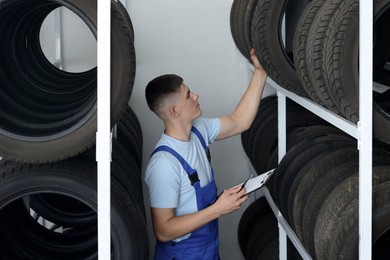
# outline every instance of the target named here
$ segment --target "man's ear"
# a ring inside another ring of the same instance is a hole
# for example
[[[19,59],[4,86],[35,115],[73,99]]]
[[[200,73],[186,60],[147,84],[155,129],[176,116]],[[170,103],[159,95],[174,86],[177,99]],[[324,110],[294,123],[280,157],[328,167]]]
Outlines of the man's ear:
[[[171,116],[176,118],[180,116],[180,114],[176,107],[174,106],[170,106],[169,109],[169,113]]]

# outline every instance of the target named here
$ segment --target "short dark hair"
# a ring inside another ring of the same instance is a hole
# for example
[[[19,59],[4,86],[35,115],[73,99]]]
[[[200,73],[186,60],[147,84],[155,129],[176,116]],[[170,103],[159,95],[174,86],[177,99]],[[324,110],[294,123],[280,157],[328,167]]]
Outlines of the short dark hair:
[[[179,92],[180,87],[183,83],[183,79],[179,76],[174,74],[166,74],[155,78],[148,83],[145,90],[145,96],[149,109],[154,112],[158,114],[159,107],[163,99],[169,95]]]

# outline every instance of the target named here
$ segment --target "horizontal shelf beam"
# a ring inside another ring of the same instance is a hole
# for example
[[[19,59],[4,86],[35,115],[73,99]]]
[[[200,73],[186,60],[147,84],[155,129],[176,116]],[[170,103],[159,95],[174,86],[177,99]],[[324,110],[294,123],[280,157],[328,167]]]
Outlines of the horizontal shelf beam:
[[[296,94],[281,87],[271,79],[268,76],[267,83],[276,90],[282,93],[289,98],[318,116],[335,126],[356,139],[358,139],[358,130],[357,125],[334,113],[312,101],[306,98],[296,95]]]

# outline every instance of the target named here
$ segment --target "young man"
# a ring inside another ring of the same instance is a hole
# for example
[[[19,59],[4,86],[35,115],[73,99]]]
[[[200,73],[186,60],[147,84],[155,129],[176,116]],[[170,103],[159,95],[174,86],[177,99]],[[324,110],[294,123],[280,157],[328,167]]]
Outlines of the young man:
[[[198,101],[199,96],[190,90],[181,77],[174,75],[164,75],[156,78],[149,82],[145,91],[146,98],[149,108],[164,122],[165,130],[157,144],[148,164],[145,178],[149,191],[153,229],[157,239],[155,251],[155,259],[219,259],[218,218],[222,215],[238,210],[242,203],[248,199],[244,189],[240,191],[236,188],[225,190],[217,199],[217,190],[214,179],[214,174],[210,162],[208,147],[214,140],[221,140],[241,133],[250,127],[258,110],[267,75],[261,66],[252,48],[251,53],[254,69],[250,84],[233,113],[219,118],[201,118],[202,113]]]

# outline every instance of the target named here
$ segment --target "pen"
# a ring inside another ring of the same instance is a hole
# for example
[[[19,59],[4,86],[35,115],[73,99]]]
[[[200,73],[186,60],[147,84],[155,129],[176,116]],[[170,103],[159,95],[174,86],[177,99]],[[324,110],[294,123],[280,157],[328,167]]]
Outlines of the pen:
[[[252,173],[248,178],[241,186],[241,187],[237,193],[241,191],[245,186],[246,184],[249,180],[250,179],[254,176],[253,175]]]

